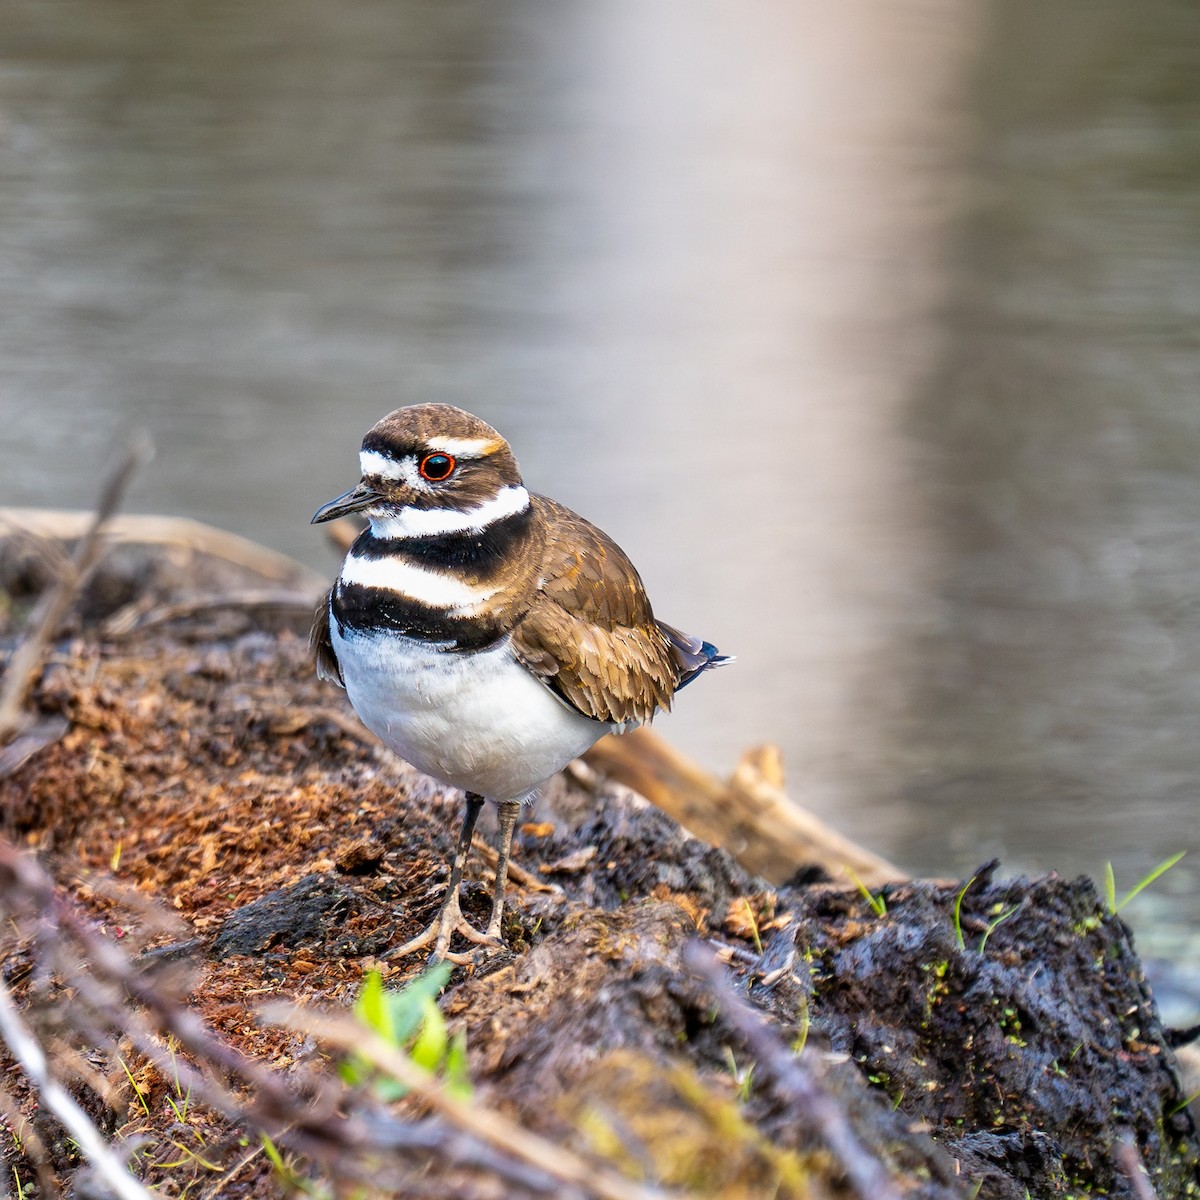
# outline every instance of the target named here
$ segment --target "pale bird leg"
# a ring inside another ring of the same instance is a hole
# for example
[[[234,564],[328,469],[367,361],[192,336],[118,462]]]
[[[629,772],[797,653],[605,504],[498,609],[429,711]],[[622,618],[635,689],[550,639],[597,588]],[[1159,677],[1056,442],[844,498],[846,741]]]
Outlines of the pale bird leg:
[[[499,837],[498,857],[493,895],[493,905],[486,932],[488,939],[500,940],[500,933],[505,897],[504,892],[507,876],[515,825],[521,806],[520,801],[504,801],[499,806],[498,815]]]
[[[459,899],[460,884],[475,825],[484,803],[484,797],[474,793],[467,793],[465,814],[457,846],[452,860],[447,892],[438,916],[429,927],[405,944],[384,954],[384,958],[403,958],[434,941],[434,947],[427,962],[431,965],[444,959],[460,965],[471,964],[473,955],[466,952],[453,952],[448,949],[454,932],[461,933],[466,939],[479,945],[495,948],[499,940],[491,933],[491,921],[487,934],[481,933],[468,923],[461,913]],[[508,839],[510,843],[515,813],[508,829]],[[498,869],[498,885],[502,891],[502,880]],[[498,930],[499,924],[494,906],[493,915]],[[501,805],[502,835],[504,806]],[[505,852],[504,872],[507,865]]]

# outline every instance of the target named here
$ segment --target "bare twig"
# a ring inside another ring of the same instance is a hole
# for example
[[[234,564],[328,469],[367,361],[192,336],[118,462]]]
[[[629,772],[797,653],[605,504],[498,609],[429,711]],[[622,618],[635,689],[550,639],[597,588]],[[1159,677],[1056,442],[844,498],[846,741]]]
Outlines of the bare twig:
[[[312,1035],[345,1051],[354,1051],[374,1066],[405,1085],[441,1117],[490,1146],[553,1175],[564,1185],[576,1187],[607,1200],[664,1200],[666,1193],[637,1184],[533,1133],[498,1112],[453,1097],[435,1076],[348,1016],[322,1014],[288,1005],[269,1005],[262,1011],[265,1020]]]
[[[212,1187],[209,1194],[214,1197],[220,1197],[232,1181],[264,1151],[264,1144],[260,1142],[257,1146],[253,1147],[218,1180]]]
[[[684,948],[684,962],[713,993],[726,1020],[743,1040],[763,1070],[773,1074],[777,1085],[802,1112],[804,1117],[834,1155],[855,1190],[863,1200],[900,1200],[900,1194],[883,1168],[862,1145],[844,1115],[809,1069],[787,1049],[762,1016],[738,995],[711,950],[698,940]]]
[[[1151,1186],[1132,1137],[1128,1133],[1117,1142],[1115,1153],[1117,1165],[1121,1172],[1126,1177],[1137,1200],[1157,1200],[1156,1194]]]
[[[557,1200],[583,1200],[585,1190],[567,1186],[553,1174],[539,1166],[533,1166],[487,1144],[465,1131],[436,1116],[416,1121],[399,1119],[386,1112],[368,1112],[354,1115],[363,1128],[371,1154],[383,1150],[412,1155],[418,1153],[456,1166],[482,1171],[527,1191],[549,1194]],[[406,1180],[406,1195],[412,1188],[412,1181]]]
[[[108,1146],[100,1132],[78,1104],[50,1073],[45,1053],[20,1015],[4,982],[0,978],[0,1032],[12,1053],[40,1094],[42,1103],[56,1116],[104,1181],[121,1200],[152,1200],[151,1194],[129,1172]]]
[[[69,720],[60,714],[50,714],[38,720],[28,720],[6,745],[0,737],[0,779],[13,774],[33,756],[63,737],[70,727]]]
[[[101,534],[118,507],[133,473],[150,456],[151,448],[148,438],[141,437],[133,440],[103,486],[96,511],[60,578],[41,603],[34,624],[9,659],[0,688],[0,743],[6,742],[24,727],[27,719],[22,711],[30,682],[79,589],[98,560],[102,549]]]
[[[312,705],[299,708],[292,706],[286,708],[261,709],[263,715],[272,720],[280,718],[287,732],[295,732],[319,722],[332,724],[348,737],[371,749],[385,750],[377,736],[366,729],[354,714],[329,706]]]

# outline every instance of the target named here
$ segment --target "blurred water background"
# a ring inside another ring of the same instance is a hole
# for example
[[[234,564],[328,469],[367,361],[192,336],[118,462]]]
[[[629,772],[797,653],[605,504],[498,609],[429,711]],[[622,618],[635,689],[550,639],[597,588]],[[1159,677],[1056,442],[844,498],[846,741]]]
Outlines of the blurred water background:
[[[195,516],[284,550],[333,575],[335,560],[309,514],[355,480],[358,439],[388,409],[425,399],[460,403],[492,421],[514,444],[528,480],[605,526],[638,562],[660,614],[738,654],[738,666],[688,691],[661,730],[719,773],[757,741],[782,743],[794,797],[912,871],[954,876],[998,853],[1008,869],[1100,873],[1109,859],[1123,888],[1178,849],[1193,853],[1129,908],[1143,950],[1200,970],[1200,8],[1187,0],[892,0],[735,3],[718,0],[345,0],[103,0],[7,0],[0,42],[0,504],[87,508],[122,430],[148,428],[159,452],[134,489],[130,509]]]

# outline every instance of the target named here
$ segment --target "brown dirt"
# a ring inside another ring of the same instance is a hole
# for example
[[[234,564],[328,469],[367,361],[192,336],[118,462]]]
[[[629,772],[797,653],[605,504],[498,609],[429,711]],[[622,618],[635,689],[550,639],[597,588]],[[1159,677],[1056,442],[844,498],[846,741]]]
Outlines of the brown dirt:
[[[561,891],[512,886],[505,935],[510,951],[456,973],[440,1004],[453,1028],[466,1030],[476,1098],[559,1143],[639,1178],[700,1197],[850,1196],[839,1157],[787,1085],[789,1063],[800,1063],[904,1197],[998,1199],[1142,1195],[1118,1163],[1120,1141],[1130,1139],[1160,1200],[1200,1196],[1200,1147],[1146,983],[1123,922],[1104,911],[1088,881],[994,881],[990,867],[966,890],[955,930],[956,885],[900,884],[879,916],[862,897],[798,883],[774,890],[619,786],[590,791],[563,778],[519,834],[516,862]],[[235,613],[168,624],[114,640],[96,632],[113,609],[164,583],[155,563],[99,580],[34,686],[34,708],[68,719],[68,730],[0,782],[4,834],[39,856],[65,902],[148,973],[158,971],[223,1043],[299,1087],[327,1058],[309,1036],[260,1022],[257,1007],[279,997],[313,1008],[351,1005],[370,966],[398,988],[422,965],[378,958],[425,925],[435,908],[462,804],[357,732],[340,693],[315,681],[298,621]],[[65,1015],[82,983],[44,965],[45,928],[14,908],[1,935],[5,978],[95,1120],[118,1147],[140,1138],[136,1172],[165,1195],[268,1196],[338,1180],[337,1166],[279,1131],[294,1177],[257,1152],[257,1123],[183,1102],[179,1085],[131,1045],[93,1041]],[[548,1194],[499,1176],[460,1142],[445,1138],[387,1161],[371,1194],[480,1197]],[[36,1155],[18,1134],[36,1131],[44,1147],[41,1186],[81,1186],[83,1163],[24,1082],[14,1086],[6,1169],[36,1193]],[[758,1060],[685,956],[698,935],[723,948],[733,979],[779,1043],[779,1061]],[[488,869],[474,854],[464,909],[485,916]],[[424,1110],[410,1099],[390,1108],[419,1122]],[[10,585],[9,620],[19,626],[21,591]]]

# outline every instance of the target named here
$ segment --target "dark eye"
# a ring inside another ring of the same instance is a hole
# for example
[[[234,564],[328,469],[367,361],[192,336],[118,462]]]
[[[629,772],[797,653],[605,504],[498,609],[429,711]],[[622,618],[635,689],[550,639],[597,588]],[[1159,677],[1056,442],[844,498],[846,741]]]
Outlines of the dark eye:
[[[456,466],[456,460],[452,456],[442,453],[434,453],[425,456],[419,463],[419,471],[422,477],[431,481],[439,481],[444,480],[452,474]]]

